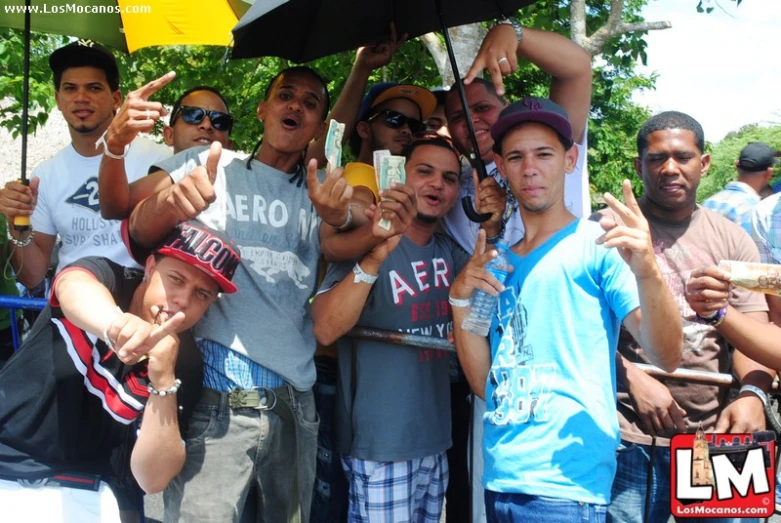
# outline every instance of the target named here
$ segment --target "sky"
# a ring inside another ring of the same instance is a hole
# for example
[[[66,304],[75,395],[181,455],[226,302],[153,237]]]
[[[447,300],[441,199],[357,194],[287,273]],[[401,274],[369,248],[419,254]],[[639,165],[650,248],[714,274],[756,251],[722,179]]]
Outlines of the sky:
[[[648,61],[647,68],[641,65],[635,70],[639,73],[648,74],[655,71],[659,74],[655,90],[633,95],[635,101],[649,107],[654,113],[666,110],[677,110],[690,114],[702,124],[707,141],[717,142],[729,132],[751,123],[781,124],[781,47],[781,0],[744,0],[738,8],[733,0],[716,0],[710,4],[716,8],[709,14],[696,13],[697,0],[651,0],[642,12],[647,21],[668,20],[673,28],[659,31],[650,31],[646,37]]]

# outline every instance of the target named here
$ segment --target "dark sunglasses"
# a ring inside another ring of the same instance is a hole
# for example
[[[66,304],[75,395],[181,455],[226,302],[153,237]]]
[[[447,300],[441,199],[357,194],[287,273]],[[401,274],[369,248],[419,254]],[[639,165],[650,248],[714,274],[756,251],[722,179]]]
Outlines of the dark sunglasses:
[[[382,115],[384,124],[393,129],[397,129],[401,128],[406,124],[412,134],[416,134],[425,128],[425,124],[419,120],[407,116],[399,112],[391,110],[383,110],[372,115],[368,120],[369,124]]]
[[[207,110],[203,108],[194,106],[179,106],[176,111],[172,114],[170,121],[170,125],[174,124],[178,116],[181,115],[182,120],[186,123],[193,125],[198,125],[208,116],[214,129],[221,131],[230,132],[232,128],[234,121],[233,117],[229,114],[222,112]]]

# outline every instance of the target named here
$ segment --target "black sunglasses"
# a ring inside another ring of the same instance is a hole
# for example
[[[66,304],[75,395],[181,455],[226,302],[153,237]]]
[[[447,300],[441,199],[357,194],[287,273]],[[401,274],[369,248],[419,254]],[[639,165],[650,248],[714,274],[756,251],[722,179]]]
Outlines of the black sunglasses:
[[[222,112],[208,110],[200,107],[192,106],[186,106],[182,105],[177,108],[172,115],[170,121],[170,125],[174,124],[178,116],[181,115],[183,122],[193,125],[198,125],[208,116],[214,129],[221,131],[230,132],[232,128],[234,121],[233,117],[229,114]]]
[[[381,116],[384,116],[383,121],[387,126],[393,129],[397,129],[401,128],[406,124],[412,134],[416,134],[425,128],[425,124],[419,120],[407,116],[399,112],[392,110],[383,110],[376,113],[369,118],[368,121],[370,123]]]

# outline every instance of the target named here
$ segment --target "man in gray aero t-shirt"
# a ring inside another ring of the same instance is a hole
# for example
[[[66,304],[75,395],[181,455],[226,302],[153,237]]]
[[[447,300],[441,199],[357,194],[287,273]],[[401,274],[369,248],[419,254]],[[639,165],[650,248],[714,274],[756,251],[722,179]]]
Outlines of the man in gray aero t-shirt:
[[[244,254],[233,279],[242,291],[223,297],[194,329],[204,360],[204,388],[187,432],[187,458],[183,469],[165,491],[165,521],[239,522],[250,489],[259,489],[259,510],[251,519],[270,521],[308,521],[315,471],[317,420],[311,388],[315,380],[314,343],[308,301],[315,287],[319,253],[318,218],[336,225],[344,223],[348,213],[347,202],[336,186],[339,173],[328,175],[321,185],[313,163],[305,170],[301,158],[308,143],[325,129],[324,121],[329,105],[326,83],[306,66],[287,69],[273,79],[257,109],[258,118],[265,123],[263,141],[250,157],[220,150],[214,143],[209,150],[191,148],[156,166],[161,169],[149,175],[168,187],[141,202],[131,215],[130,232],[136,242],[146,246],[178,220],[193,217],[215,229],[226,232]],[[211,249],[192,238],[193,247],[209,256]]]
[[[451,446],[449,388],[449,354],[445,351],[413,348],[376,341],[359,340],[344,336],[338,341],[338,385],[336,407],[336,450],[340,452],[349,483],[349,521],[439,521],[448,477],[446,450]],[[453,325],[447,296],[452,282],[469,257],[452,238],[434,233],[441,219],[458,199],[459,156],[448,139],[437,136],[413,141],[406,147],[406,183],[385,193],[374,218],[375,227],[381,217],[397,219],[399,208],[415,205],[416,214],[405,231],[378,244],[356,262],[331,264],[313,306],[314,332],[319,342],[329,344],[356,326],[446,338]],[[500,220],[501,208],[494,216]]]

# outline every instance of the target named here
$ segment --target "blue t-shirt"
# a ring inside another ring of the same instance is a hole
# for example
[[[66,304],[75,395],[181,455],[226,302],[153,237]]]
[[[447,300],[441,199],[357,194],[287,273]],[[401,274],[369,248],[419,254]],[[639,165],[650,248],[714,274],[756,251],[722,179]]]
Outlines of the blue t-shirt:
[[[490,331],[492,363],[486,386],[486,412],[484,418],[484,487],[493,491],[553,497],[591,503],[608,503],[615,470],[615,453],[619,440],[616,406],[615,366],[614,358],[621,320],[640,305],[636,281],[628,266],[615,249],[608,249],[594,242],[603,232],[597,223],[576,219],[526,256],[509,255],[514,268],[499,299],[498,311]]]

